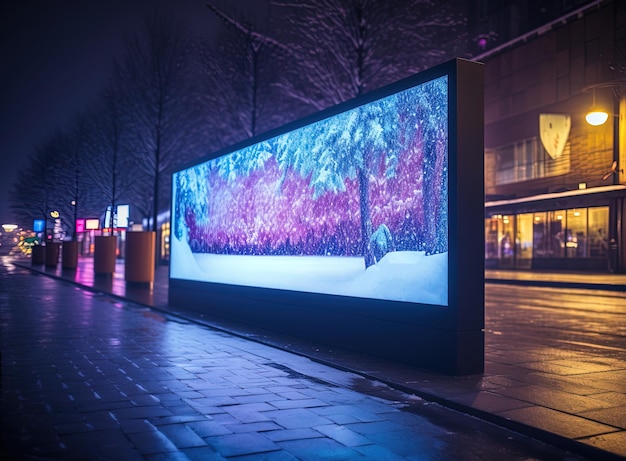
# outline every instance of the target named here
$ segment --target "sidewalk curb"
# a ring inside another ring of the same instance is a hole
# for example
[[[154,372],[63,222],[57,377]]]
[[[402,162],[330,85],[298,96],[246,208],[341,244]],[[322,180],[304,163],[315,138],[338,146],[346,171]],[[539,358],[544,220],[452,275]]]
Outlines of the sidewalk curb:
[[[506,279],[498,278],[485,278],[485,283],[494,284],[529,286],[533,286],[557,288],[584,289],[601,290],[622,292],[626,292],[626,285],[620,284],[593,283],[558,281],[532,280]]]

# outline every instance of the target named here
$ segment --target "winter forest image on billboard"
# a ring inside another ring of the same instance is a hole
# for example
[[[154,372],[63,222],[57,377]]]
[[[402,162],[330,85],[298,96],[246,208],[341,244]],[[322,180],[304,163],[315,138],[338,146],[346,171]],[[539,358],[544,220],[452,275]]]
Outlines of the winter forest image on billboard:
[[[444,76],[180,171],[173,175],[173,230],[170,274],[172,278],[448,306],[448,81]]]

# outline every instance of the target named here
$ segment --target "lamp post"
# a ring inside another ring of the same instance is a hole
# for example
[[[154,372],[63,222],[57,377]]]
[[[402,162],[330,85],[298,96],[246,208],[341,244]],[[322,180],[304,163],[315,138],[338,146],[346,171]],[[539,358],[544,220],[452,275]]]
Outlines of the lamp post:
[[[626,82],[618,81],[613,81],[590,86],[584,89],[592,91],[593,99],[592,106],[585,116],[586,122],[592,126],[600,126],[607,122],[610,117],[613,119],[613,146],[612,150],[613,154],[611,169],[605,173],[602,179],[605,180],[612,176],[612,183],[616,185],[621,183],[621,175],[623,175],[623,164],[625,163],[621,153],[620,130],[621,120],[624,116],[624,111],[620,111],[621,101],[621,89],[626,87]],[[607,88],[612,89],[613,94],[612,103],[613,101],[612,113],[607,112],[603,107],[597,105],[595,97],[596,89]]]
[[[77,232],[76,228],[77,224],[77,200],[73,200],[70,202],[73,208],[73,229],[72,238],[73,242],[78,240],[77,236]]]
[[[624,182],[624,171],[623,167],[626,163],[626,159],[623,152],[621,141],[625,128],[622,120],[626,111],[626,106],[622,97],[622,89],[626,87],[626,81],[622,80],[603,83],[587,87],[586,90],[592,89],[593,95],[593,103],[592,107],[585,117],[586,122],[593,126],[600,126],[607,122],[612,116],[613,124],[613,136],[612,161],[610,169],[602,176],[602,180],[606,180],[612,177],[612,185],[618,185]],[[609,224],[609,272],[621,272],[624,268],[626,257],[624,250],[626,243],[626,230],[624,220],[626,216],[626,198],[615,199],[610,207]],[[610,88],[612,92],[612,114],[596,106],[595,91],[600,88]]]

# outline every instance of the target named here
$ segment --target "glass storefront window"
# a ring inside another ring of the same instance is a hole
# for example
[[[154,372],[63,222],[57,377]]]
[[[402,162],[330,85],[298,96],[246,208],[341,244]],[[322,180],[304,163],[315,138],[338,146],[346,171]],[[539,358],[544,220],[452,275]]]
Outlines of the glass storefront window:
[[[502,218],[502,230],[500,240],[500,258],[506,260],[512,261],[514,256],[514,238],[515,234],[514,229],[514,216],[503,215]]]
[[[566,219],[566,214],[565,210],[553,211],[534,213],[533,218],[533,258],[560,258],[564,256],[565,252],[566,231],[565,227]]]
[[[525,266],[530,267],[533,251],[533,213],[523,214],[517,215],[516,246],[516,252],[517,266],[521,267]]]
[[[511,215],[503,215],[497,214],[485,219],[485,259],[498,259],[498,267],[532,268],[532,259],[608,259],[608,246],[609,206],[601,207],[577,208]]]
[[[499,222],[501,219],[501,215],[495,215],[485,220],[485,255],[486,259],[490,259],[499,258]]]
[[[161,225],[161,236],[160,255],[161,261],[165,261],[169,260],[170,250],[170,223],[166,222]]]
[[[538,213],[534,213],[533,220],[533,257],[537,258],[548,257],[550,254],[550,248],[549,235],[547,227],[548,222],[547,220],[547,212],[542,212]]]
[[[588,227],[589,257],[592,258],[608,258],[608,235],[609,213],[609,207],[593,207],[588,209]]]
[[[564,257],[565,253],[565,243],[567,239],[566,232],[566,215],[565,210],[548,211],[547,234],[549,239],[548,242],[548,251],[546,256],[560,258]]]
[[[567,227],[565,245],[566,257],[571,258],[586,258],[588,249],[587,240],[587,208],[580,208],[576,209],[567,209]]]

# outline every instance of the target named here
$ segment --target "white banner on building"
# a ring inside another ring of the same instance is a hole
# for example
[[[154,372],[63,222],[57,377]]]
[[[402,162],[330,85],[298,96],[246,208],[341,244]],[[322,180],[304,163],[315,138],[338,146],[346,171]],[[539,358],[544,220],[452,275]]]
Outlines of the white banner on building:
[[[552,159],[558,159],[563,152],[568,138],[571,126],[571,116],[563,114],[540,114],[539,118],[540,138],[545,149]]]

